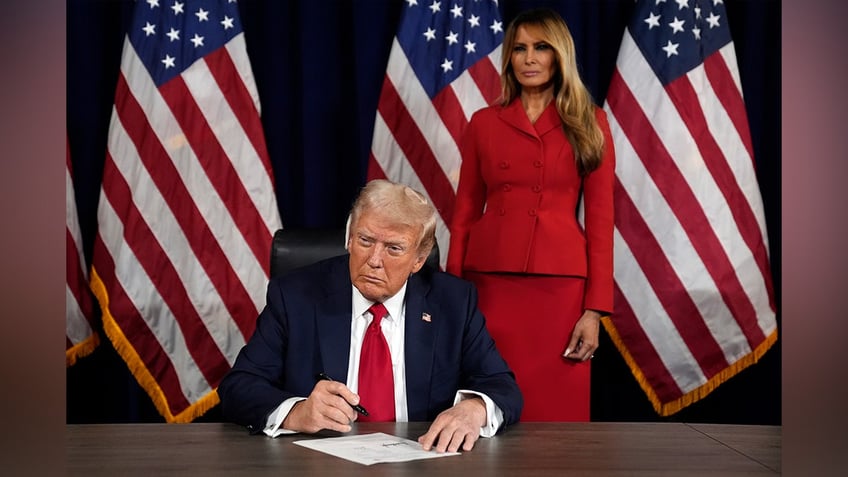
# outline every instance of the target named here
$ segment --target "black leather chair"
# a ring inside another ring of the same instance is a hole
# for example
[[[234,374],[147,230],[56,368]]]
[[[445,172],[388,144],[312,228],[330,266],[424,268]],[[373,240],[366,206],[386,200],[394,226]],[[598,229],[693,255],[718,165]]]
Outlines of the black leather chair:
[[[314,263],[323,259],[348,253],[345,247],[345,228],[284,228],[276,231],[273,238],[270,257],[270,274],[272,278],[297,268]],[[425,266],[436,270],[440,269],[440,257],[437,243],[426,260]]]

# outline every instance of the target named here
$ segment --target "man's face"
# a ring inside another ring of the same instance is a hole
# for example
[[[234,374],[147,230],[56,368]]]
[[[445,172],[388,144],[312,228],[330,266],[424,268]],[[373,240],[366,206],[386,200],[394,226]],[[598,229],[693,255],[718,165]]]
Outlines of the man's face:
[[[418,257],[417,244],[420,228],[396,224],[391,222],[374,211],[365,211],[352,226],[348,246],[350,254],[350,275],[352,283],[369,301],[382,302],[397,293],[410,275],[420,270],[427,257]]]

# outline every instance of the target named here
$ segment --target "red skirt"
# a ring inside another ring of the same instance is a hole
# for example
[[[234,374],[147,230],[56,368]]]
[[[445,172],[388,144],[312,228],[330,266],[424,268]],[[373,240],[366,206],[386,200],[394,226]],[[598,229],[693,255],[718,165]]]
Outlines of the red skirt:
[[[497,348],[515,374],[525,400],[520,421],[590,421],[590,361],[581,362],[562,358],[575,324],[583,313],[584,278],[573,277],[467,272],[463,275],[475,284],[479,293],[479,307],[486,317],[487,327],[495,341]]]

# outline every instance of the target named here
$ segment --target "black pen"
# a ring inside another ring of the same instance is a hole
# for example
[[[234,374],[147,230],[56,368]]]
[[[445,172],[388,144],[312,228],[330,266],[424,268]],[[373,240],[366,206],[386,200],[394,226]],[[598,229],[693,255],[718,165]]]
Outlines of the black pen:
[[[360,405],[354,405],[350,404],[352,408],[361,414],[365,416],[369,416],[368,412],[365,408]],[[320,380],[335,381],[325,373],[321,372],[322,373],[318,373],[316,377]]]

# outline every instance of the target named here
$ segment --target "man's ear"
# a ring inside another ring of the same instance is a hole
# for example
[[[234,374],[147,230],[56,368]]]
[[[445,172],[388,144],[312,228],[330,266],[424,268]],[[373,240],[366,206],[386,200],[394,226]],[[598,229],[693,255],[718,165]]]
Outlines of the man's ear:
[[[427,257],[426,255],[419,255],[416,260],[416,261],[413,266],[412,272],[411,274],[417,273],[423,266],[426,263]]]

